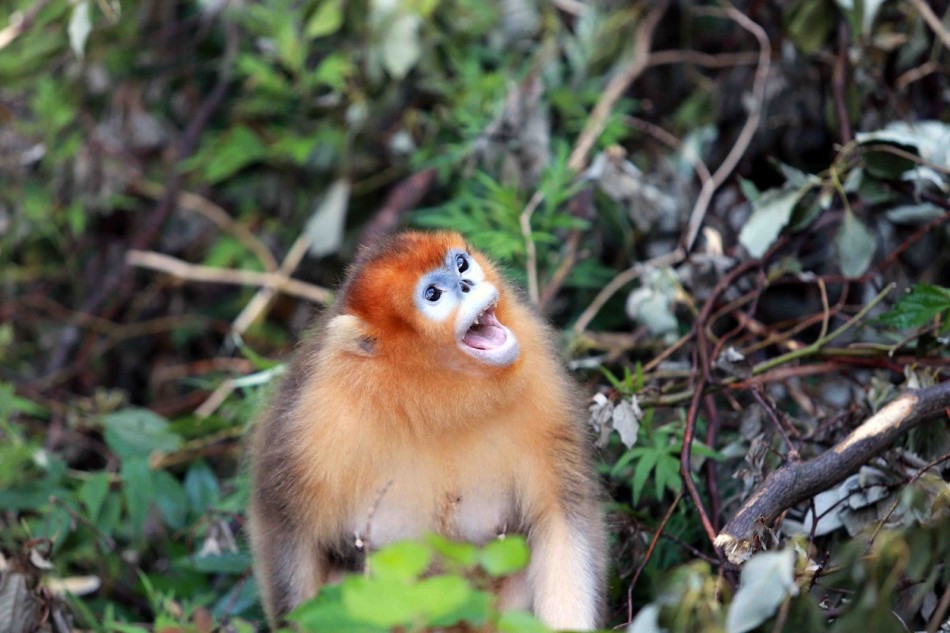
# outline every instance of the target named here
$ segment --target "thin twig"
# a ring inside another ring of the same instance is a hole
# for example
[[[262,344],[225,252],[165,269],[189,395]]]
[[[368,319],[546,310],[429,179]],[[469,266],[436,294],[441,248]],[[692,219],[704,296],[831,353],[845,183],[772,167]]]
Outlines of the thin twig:
[[[810,355],[819,351],[823,345],[833,340],[848,330],[865,316],[897,286],[893,282],[886,287],[855,315],[830,334],[821,336],[808,346],[787,353],[759,363],[753,367],[752,374],[756,375],[792,360]]]
[[[867,540],[866,547],[866,553],[870,552],[874,542],[880,532],[902,501],[902,497],[899,495],[884,517],[879,520],[874,530]],[[918,480],[922,475],[936,466],[946,461],[950,460],[950,452],[934,459],[921,468],[908,480],[904,486],[909,486]]]
[[[660,523],[648,547],[643,559],[637,569],[628,587],[627,596],[628,618],[626,625],[633,621],[633,613],[632,598],[633,590],[640,576],[648,563],[663,532],[672,515],[683,495],[682,490],[677,494]]]
[[[183,210],[200,214],[210,221],[223,231],[230,233],[255,255],[268,272],[273,272],[277,270],[277,262],[266,245],[245,226],[235,221],[227,211],[210,200],[198,194],[186,191],[179,191],[177,195],[177,205]],[[159,201],[166,194],[166,187],[160,184],[144,181],[140,181],[133,184],[134,191]]]
[[[236,285],[268,287],[287,294],[322,304],[326,304],[332,301],[333,293],[324,288],[288,277],[282,273],[270,273],[209,267],[191,264],[175,258],[155,252],[134,250],[129,250],[125,261],[130,265],[167,273],[178,278],[191,281]]]
[[[914,5],[920,13],[922,17],[928,25],[943,43],[945,47],[950,48],[950,34],[943,25],[940,19],[925,0],[911,0]]]
[[[544,193],[539,189],[533,195],[519,217],[519,225],[525,242],[526,260],[527,289],[529,298],[534,305],[538,305],[540,300],[537,265],[536,247],[533,239],[531,225],[531,218],[534,212],[544,199]]]
[[[713,9],[703,9],[702,13],[727,16],[755,36],[759,44],[759,62],[755,72],[749,115],[729,153],[709,181],[704,182],[691,214],[683,244],[686,251],[691,250],[702,224],[713,195],[735,168],[747,149],[759,125],[765,98],[765,85],[769,73],[771,60],[771,45],[765,30],[730,4],[721,10]]]
[[[568,167],[578,173],[586,162],[587,158],[597,139],[605,128],[610,114],[615,104],[623,95],[632,83],[649,65],[651,44],[654,30],[667,9],[668,0],[663,0],[656,3],[637,28],[632,59],[630,64],[610,81],[588,118],[568,160]]]
[[[576,335],[582,333],[607,301],[621,288],[635,279],[648,267],[660,268],[673,266],[683,261],[685,254],[682,249],[678,248],[673,251],[656,257],[642,263],[638,263],[623,271],[616,276],[597,294],[592,302],[580,315],[572,328]]]
[[[758,53],[744,52],[711,54],[693,50],[674,50],[655,51],[651,53],[648,65],[652,67],[655,66],[675,64],[693,64],[709,68],[726,68],[744,65],[754,65],[758,63]]]
[[[575,144],[567,164],[568,169],[576,173],[582,170],[589,154],[599,136],[606,126],[608,118],[616,103],[632,83],[648,66],[653,33],[667,6],[669,0],[661,0],[651,10],[639,25],[635,34],[635,42],[632,62],[609,82],[589,116],[582,131]],[[519,223],[526,250],[526,267],[527,287],[529,298],[534,305],[539,305],[540,295],[538,279],[536,247],[532,236],[531,221],[532,215],[544,200],[544,193],[539,189],[532,196],[519,217]]]
[[[846,74],[848,59],[848,29],[843,21],[839,24],[838,33],[838,51],[833,68],[832,79],[832,87],[842,145],[847,145],[852,139],[851,126],[845,97],[846,83]]]

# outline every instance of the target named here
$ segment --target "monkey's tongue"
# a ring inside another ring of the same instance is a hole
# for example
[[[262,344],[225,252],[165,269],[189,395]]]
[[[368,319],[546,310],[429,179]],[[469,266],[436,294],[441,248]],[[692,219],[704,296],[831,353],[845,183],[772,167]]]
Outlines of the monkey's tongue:
[[[495,316],[493,311],[489,311],[479,317],[480,323],[472,325],[463,337],[462,342],[466,345],[473,348],[483,350],[490,350],[500,346],[506,342],[507,338],[505,331]]]

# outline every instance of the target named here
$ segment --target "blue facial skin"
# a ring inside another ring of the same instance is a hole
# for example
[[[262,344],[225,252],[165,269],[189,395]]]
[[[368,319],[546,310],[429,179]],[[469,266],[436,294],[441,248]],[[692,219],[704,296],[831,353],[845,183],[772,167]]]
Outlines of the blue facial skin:
[[[446,255],[444,266],[425,274],[418,283],[414,301],[421,313],[441,321],[449,312],[437,309],[443,305],[449,308],[463,299],[465,294],[483,278],[480,269],[468,253],[458,249],[452,249]],[[473,273],[479,278],[472,278]],[[458,268],[465,269],[461,273]]]

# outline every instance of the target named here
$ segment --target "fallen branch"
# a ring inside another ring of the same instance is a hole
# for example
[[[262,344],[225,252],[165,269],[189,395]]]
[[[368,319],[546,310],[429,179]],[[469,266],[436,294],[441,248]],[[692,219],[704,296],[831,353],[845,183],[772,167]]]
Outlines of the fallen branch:
[[[817,457],[805,462],[790,462],[769,474],[715,539],[715,546],[721,550],[732,563],[740,564],[757,550],[757,535],[763,527],[770,526],[782,512],[802,501],[841,482],[906,432],[950,407],[950,381],[919,390],[910,390],[894,400],[860,425],[843,440]]]
[[[332,292],[324,288],[291,278],[281,273],[270,273],[209,267],[191,264],[169,256],[153,252],[134,250],[127,252],[126,262],[130,265],[164,272],[178,278],[190,281],[264,287],[322,304],[329,304],[332,300]]]

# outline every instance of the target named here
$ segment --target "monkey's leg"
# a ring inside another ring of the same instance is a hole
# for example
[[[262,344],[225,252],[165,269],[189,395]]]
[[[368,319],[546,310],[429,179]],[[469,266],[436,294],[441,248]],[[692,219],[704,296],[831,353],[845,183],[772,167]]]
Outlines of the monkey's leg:
[[[587,513],[568,514],[561,511],[552,512],[531,528],[530,537],[532,556],[527,572],[533,592],[534,613],[552,629],[589,630],[596,629],[601,620],[603,594],[602,583],[604,565],[603,548],[600,535],[601,521],[595,509]]]

